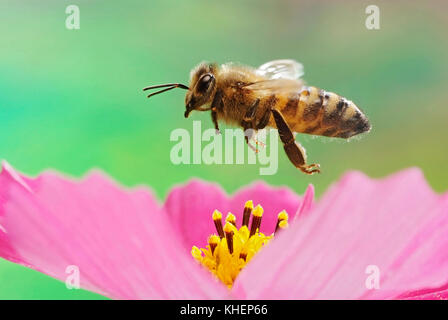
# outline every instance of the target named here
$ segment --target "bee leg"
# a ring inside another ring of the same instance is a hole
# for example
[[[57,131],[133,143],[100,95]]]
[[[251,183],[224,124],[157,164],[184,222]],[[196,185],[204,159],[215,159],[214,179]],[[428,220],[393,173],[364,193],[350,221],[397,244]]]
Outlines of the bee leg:
[[[218,134],[220,133],[218,122],[218,110],[222,110],[224,106],[223,105],[222,97],[223,95],[222,93],[219,89],[215,94],[215,95],[211,104],[211,113],[212,121],[214,125],[215,129]]]
[[[214,124],[214,126],[217,134],[220,134],[220,131],[217,119],[217,113],[216,109],[213,109],[212,107],[211,112],[212,121]]]
[[[243,128],[245,134],[245,138],[246,142],[251,149],[258,153],[258,148],[253,146],[249,143],[249,140],[253,138],[254,134],[254,129],[256,129],[255,122],[255,116],[259,103],[260,99],[256,99],[252,106],[247,110],[245,115],[242,121],[241,120],[241,125]],[[252,130],[247,130],[250,129]]]
[[[245,138],[245,140],[248,146],[256,153],[258,153],[257,142],[255,147],[250,142],[250,140],[254,139],[255,141],[256,131],[256,130],[252,128],[248,127],[243,127]]]
[[[259,151],[258,148],[258,144],[255,139],[256,133],[254,135],[254,129],[247,129],[249,130],[245,130],[245,139],[248,146],[256,153],[260,152]],[[250,139],[251,141],[253,139],[255,142],[255,147],[254,145],[250,143]]]
[[[260,120],[256,125],[256,129],[258,130],[263,129],[266,127],[269,122],[269,121],[271,114],[271,109],[269,108],[268,107]]]
[[[267,125],[269,122],[269,121],[271,114],[271,110],[270,108],[266,108],[266,110],[259,122],[255,125],[255,129],[258,130],[264,129]],[[263,142],[259,141],[255,138],[254,139],[255,143],[257,146],[260,145],[263,147],[267,146]]]
[[[296,142],[293,134],[287,123],[281,113],[277,109],[272,109],[272,113],[279,133],[280,138],[283,144],[285,152],[292,163],[296,167],[306,174],[320,173],[320,168],[319,164],[306,165],[306,156],[305,151],[301,145],[297,142]]]

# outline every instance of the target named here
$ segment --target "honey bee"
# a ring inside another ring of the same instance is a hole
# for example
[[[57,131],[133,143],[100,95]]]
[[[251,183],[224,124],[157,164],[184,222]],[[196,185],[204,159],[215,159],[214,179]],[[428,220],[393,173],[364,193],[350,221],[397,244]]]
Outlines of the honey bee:
[[[371,127],[365,114],[352,102],[334,93],[325,91],[314,86],[305,86],[301,78],[303,74],[303,66],[296,61],[283,59],[267,62],[256,69],[246,66],[229,63],[218,66],[214,63],[201,63],[191,71],[189,86],[178,83],[173,83],[146,87],[142,90],[162,88],[162,90],[149,94],[148,98],[160,93],[177,88],[188,90],[185,99],[185,118],[193,111],[210,111],[215,129],[219,132],[219,121],[242,127],[245,132],[251,132],[245,137],[249,147],[251,139],[256,141],[256,131],[268,127],[277,129],[285,151],[292,164],[306,174],[320,173],[320,164],[307,164],[305,150],[295,139],[295,133],[302,133],[329,137],[348,138],[361,133],[370,131]]]

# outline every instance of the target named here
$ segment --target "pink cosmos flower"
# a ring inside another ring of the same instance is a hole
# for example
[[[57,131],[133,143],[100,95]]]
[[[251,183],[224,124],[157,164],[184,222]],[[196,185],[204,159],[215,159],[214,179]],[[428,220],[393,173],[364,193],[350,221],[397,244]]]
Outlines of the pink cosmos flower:
[[[448,194],[436,195],[428,186],[420,170],[408,169],[381,180],[373,180],[358,172],[350,172],[330,188],[317,204],[313,204],[313,186],[309,187],[302,198],[287,188],[274,188],[260,182],[244,188],[231,196],[226,195],[218,185],[195,180],[172,190],[161,207],[147,188],[124,189],[100,172],[92,172],[80,181],[74,181],[51,172],[44,173],[34,179],[23,176],[4,163],[0,178],[0,256],[65,281],[67,265],[79,267],[81,287],[117,299],[408,299],[448,299]],[[271,233],[277,221],[276,213],[284,209],[289,213],[289,227],[258,252],[238,276],[232,288],[228,289],[190,256],[192,246],[204,247],[210,234],[216,232],[211,217],[213,210],[234,212],[239,223],[245,200],[252,200],[265,208],[260,232]],[[368,287],[369,266],[374,266],[380,275],[379,288]]]

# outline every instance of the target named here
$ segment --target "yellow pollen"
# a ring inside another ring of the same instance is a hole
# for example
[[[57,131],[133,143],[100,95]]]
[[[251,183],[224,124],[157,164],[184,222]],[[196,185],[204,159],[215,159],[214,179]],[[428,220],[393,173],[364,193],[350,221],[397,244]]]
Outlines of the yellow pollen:
[[[237,229],[229,222],[226,222],[225,226],[224,227],[224,232],[227,233],[234,232],[232,231]]]
[[[259,205],[257,205],[253,211],[252,214],[253,215],[252,222],[250,230],[250,236],[252,236],[256,234],[260,227],[263,213],[263,208]]]
[[[239,229],[236,225],[236,216],[230,213],[227,215],[224,227],[222,225],[222,215],[219,211],[215,210],[212,216],[218,235],[213,234],[208,237],[208,245],[204,248],[192,247],[191,253],[194,259],[206,268],[230,289],[239,273],[251,260],[259,250],[263,247],[274,237],[274,232],[270,235],[265,235],[259,231],[263,214],[263,208],[259,205],[253,208],[253,201],[247,201],[243,211],[243,224]],[[278,216],[277,225],[272,227],[283,229],[288,226],[288,214],[283,210]],[[252,215],[251,225],[249,226],[249,216]]]
[[[214,211],[212,216],[213,220],[218,220],[222,219],[222,215],[220,211],[216,210]]]
[[[224,234],[222,224],[222,214],[217,210],[216,209],[213,213],[212,217],[217,231],[220,238],[223,238],[224,236]]]
[[[284,229],[288,227],[288,221],[284,220],[283,220],[279,222],[279,227],[280,229]]]
[[[234,225],[236,225],[236,218],[234,214],[233,216],[233,214],[229,212],[226,218],[226,222],[228,222]]]
[[[284,209],[283,211],[281,211],[278,215],[278,219],[279,221],[288,220],[288,215]]]
[[[253,211],[252,214],[257,217],[261,217],[263,214],[263,208],[259,205],[257,205]]]
[[[253,202],[252,200],[248,200],[245,204],[245,208],[248,208],[253,209]]]
[[[214,253],[214,251],[219,243],[221,238],[215,235],[211,235],[208,240],[209,247],[212,254]]]
[[[209,236],[208,242],[209,244],[213,244],[217,245],[219,243],[220,239],[219,237],[215,235],[210,235],[212,236]]]
[[[278,214],[277,224],[275,230],[275,232],[278,232],[279,228],[282,229],[287,228],[288,224],[288,215],[284,209],[283,211]]]

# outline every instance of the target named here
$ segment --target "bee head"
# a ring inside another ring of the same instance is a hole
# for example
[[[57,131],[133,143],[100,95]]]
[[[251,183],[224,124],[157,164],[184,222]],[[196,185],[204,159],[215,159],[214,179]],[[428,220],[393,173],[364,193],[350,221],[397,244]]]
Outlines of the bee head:
[[[189,90],[186,95],[185,101],[186,109],[185,113],[185,117],[189,116],[190,112],[201,107],[203,105],[211,103],[212,98],[216,90],[216,81],[215,77],[217,70],[217,65],[203,62],[193,69],[191,73]]]
[[[211,64],[203,62],[191,71],[190,78],[190,87],[180,83],[172,83],[149,86],[142,89],[144,90],[161,89],[161,90],[151,93],[147,96],[149,98],[155,95],[177,88],[188,90],[186,95],[185,102],[186,107],[185,116],[187,118],[191,111],[200,109],[200,107],[211,102],[213,96],[216,91],[216,81],[215,76],[218,68],[216,64]]]

